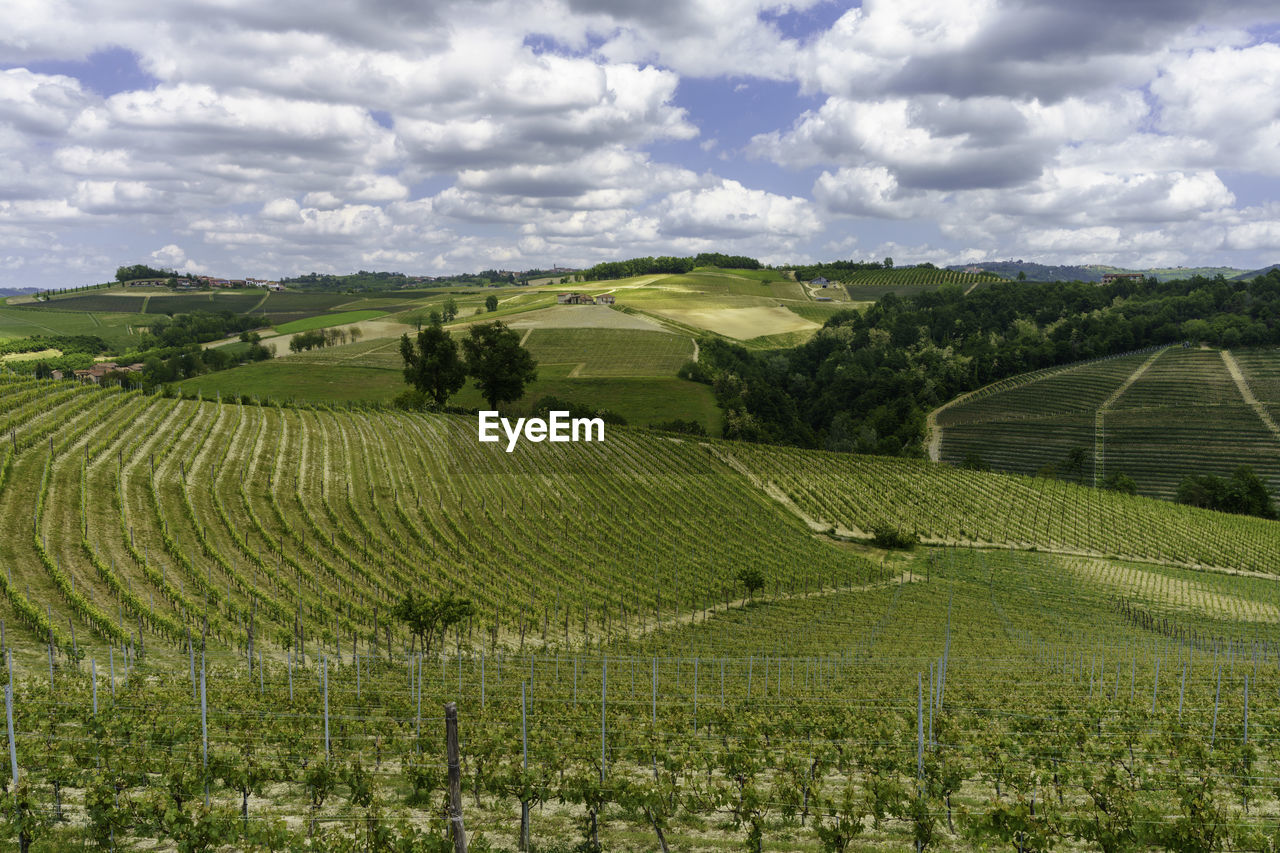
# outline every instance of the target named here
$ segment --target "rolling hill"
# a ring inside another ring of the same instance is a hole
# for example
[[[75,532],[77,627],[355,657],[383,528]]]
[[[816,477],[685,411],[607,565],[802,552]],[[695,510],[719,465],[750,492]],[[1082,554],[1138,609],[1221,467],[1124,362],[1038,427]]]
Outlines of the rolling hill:
[[[1241,465],[1249,465],[1275,489],[1280,488],[1280,435],[1275,422],[1280,396],[1275,377],[1280,369],[1280,353],[1275,349],[1230,351],[1175,346],[1025,374],[991,385],[946,404],[932,415],[936,425],[930,455],[957,464],[982,463],[998,470],[1030,474],[1047,471],[1091,483],[1102,483],[1109,474],[1122,473],[1134,478],[1141,493],[1169,499],[1186,475],[1208,473],[1225,476]],[[1067,458],[1076,452],[1076,468],[1067,471]]]
[[[838,824],[877,846],[900,850],[925,830],[942,849],[983,849],[1001,834],[1010,805],[1036,795],[1043,831],[1066,843],[1095,814],[1086,786],[1104,784],[1111,760],[1165,781],[1123,794],[1136,815],[1166,814],[1189,785],[1232,786],[1210,796],[1241,845],[1275,818],[1268,791],[1280,709],[1274,636],[1280,543],[1276,525],[1052,480],[962,470],[933,462],[795,450],[610,428],[603,443],[481,445],[473,417],[199,401],[11,377],[0,378],[0,619],[11,662],[12,760],[23,782],[5,806],[69,819],[30,824],[47,850],[98,837],[125,846],[191,844],[215,834],[230,846],[355,848],[373,836],[408,849],[445,845],[442,703],[457,703],[467,830],[506,850],[525,832],[547,846],[586,836],[611,849],[717,849],[761,839],[784,849],[819,849]],[[400,612],[407,593],[470,605],[457,622],[412,636]],[[921,537],[915,553],[872,548],[871,537],[887,528]],[[670,343],[624,334],[639,362],[671,359]],[[549,358],[577,333],[532,329]],[[1138,353],[1088,393],[1107,400]],[[1248,713],[1250,771],[1232,774]],[[1261,396],[1278,381],[1241,354]],[[1173,368],[1207,369],[1201,358],[1177,355]],[[1145,834],[1165,823],[1144,817],[1131,824]],[[1072,782],[1050,797],[1054,769]],[[1129,755],[1126,734],[1141,733],[1142,748]]]

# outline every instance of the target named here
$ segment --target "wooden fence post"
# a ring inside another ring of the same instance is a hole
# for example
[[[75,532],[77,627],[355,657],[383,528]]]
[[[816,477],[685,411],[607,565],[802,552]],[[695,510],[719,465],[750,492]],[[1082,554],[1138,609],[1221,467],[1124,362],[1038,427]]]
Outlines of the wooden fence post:
[[[445,704],[449,794],[450,827],[453,840],[455,853],[466,853],[467,844],[462,812],[462,804],[460,780],[460,767],[456,703],[450,702]]]

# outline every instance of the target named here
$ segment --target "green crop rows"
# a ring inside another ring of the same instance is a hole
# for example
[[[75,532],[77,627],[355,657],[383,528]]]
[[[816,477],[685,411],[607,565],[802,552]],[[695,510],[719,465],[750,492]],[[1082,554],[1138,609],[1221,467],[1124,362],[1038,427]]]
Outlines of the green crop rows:
[[[473,418],[201,402],[9,377],[0,380],[0,618],[12,667],[14,750],[20,786],[0,760],[0,823],[11,841],[26,830],[48,851],[88,842],[119,849],[446,850],[442,702],[459,703],[464,811],[475,849],[517,847],[523,805],[538,849],[906,849],[1110,849],[1107,833],[1121,833],[1135,849],[1267,849],[1280,814],[1274,788],[1280,765],[1279,539],[1274,525],[1046,480],[958,470],[947,465],[674,438],[615,428],[601,444],[520,444],[512,454],[476,442]],[[405,589],[469,596],[478,610],[425,657],[389,613]],[[945,544],[896,555],[816,535],[797,515],[857,534],[887,523]],[[748,600],[736,572],[758,567],[764,587]]]
[[[899,578],[732,608],[640,635],[617,636],[595,652],[548,648],[519,652],[467,647],[460,635],[438,656],[317,645],[286,658],[210,666],[197,650],[170,667],[117,651],[74,666],[38,667],[13,682],[16,755],[22,786],[4,798],[7,811],[67,823],[41,828],[52,843],[215,845],[257,849],[446,849],[443,701],[459,704],[463,813],[473,844],[511,850],[522,836],[522,805],[529,838],[541,848],[597,842],[605,849],[786,849],[791,850],[908,849],[919,839],[931,850],[1018,849],[1038,837],[1041,848],[1102,849],[1113,832],[1144,849],[1265,849],[1280,813],[1273,790],[1280,754],[1279,647],[1249,622],[1192,615],[1180,620],[1160,610],[1173,599],[1159,572],[1127,566],[1110,585],[1085,586],[1054,556],[943,549],[913,559]],[[1249,594],[1274,595],[1274,581],[1260,582]]]
[[[1280,540],[1271,521],[1218,514],[1153,499],[1136,498],[1056,480],[967,471],[923,461],[816,452],[800,454],[767,446],[725,446],[760,481],[775,485],[815,521],[866,534],[883,525],[918,533],[927,540],[940,543],[969,543],[1116,556],[1190,566],[1210,566],[1272,573],[1280,563]]]
[[[1219,351],[1173,347],[1026,374],[989,386],[939,410],[942,458],[955,464],[976,458],[995,469],[1033,475],[1048,466],[1085,482],[1102,482],[1109,473],[1123,473],[1133,478],[1142,494],[1171,498],[1184,475],[1206,473],[1228,476],[1239,465],[1249,465],[1275,488],[1280,485],[1280,437],[1246,401]],[[1245,382],[1274,423],[1280,408],[1280,359],[1275,350],[1234,352]],[[1072,451],[1084,451],[1085,463],[1081,471],[1063,472],[1062,463]]]

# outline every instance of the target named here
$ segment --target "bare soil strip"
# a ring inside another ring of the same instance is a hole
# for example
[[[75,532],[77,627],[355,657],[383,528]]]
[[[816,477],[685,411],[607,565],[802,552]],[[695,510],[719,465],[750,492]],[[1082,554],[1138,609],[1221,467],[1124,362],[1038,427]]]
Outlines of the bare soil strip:
[[[702,444],[721,460],[747,478],[750,482],[803,521],[812,532],[832,535],[841,538],[865,540],[870,535],[862,531],[815,519],[806,513],[779,487],[771,481],[762,481],[735,457],[721,449],[708,444]]]
[[[1276,437],[1280,439],[1280,428],[1263,405],[1256,399],[1248,385],[1244,374],[1234,356],[1229,350],[1223,349],[1220,354],[1225,365],[1246,404],[1250,406],[1266,426]]]
[[[1154,363],[1168,348],[1163,348],[1155,352],[1130,374],[1110,396],[1100,404],[1095,414],[1094,487],[1097,487],[1101,474],[1105,474],[1105,436],[1104,417],[1105,413]]]

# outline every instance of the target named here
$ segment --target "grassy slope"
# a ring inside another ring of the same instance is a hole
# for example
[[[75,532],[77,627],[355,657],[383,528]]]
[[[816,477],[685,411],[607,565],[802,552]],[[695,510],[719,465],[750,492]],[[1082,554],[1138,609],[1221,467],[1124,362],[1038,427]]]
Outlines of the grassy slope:
[[[718,434],[723,417],[708,386],[673,377],[569,377],[570,365],[542,367],[539,379],[530,385],[522,398],[509,406],[510,411],[520,413],[542,396],[550,395],[592,407],[610,409],[637,426],[677,419],[696,419],[711,433]],[[243,394],[255,397],[324,402],[389,402],[406,388],[399,368],[350,366],[296,362],[291,359],[277,359],[192,378],[177,384],[186,392],[200,391],[206,398]],[[478,408],[485,404],[480,394],[470,383],[450,401],[455,405]]]
[[[0,338],[17,338],[35,335],[97,335],[115,346],[127,346],[140,338],[135,328],[147,325],[151,318],[138,314],[63,311],[21,307],[0,307]]]

